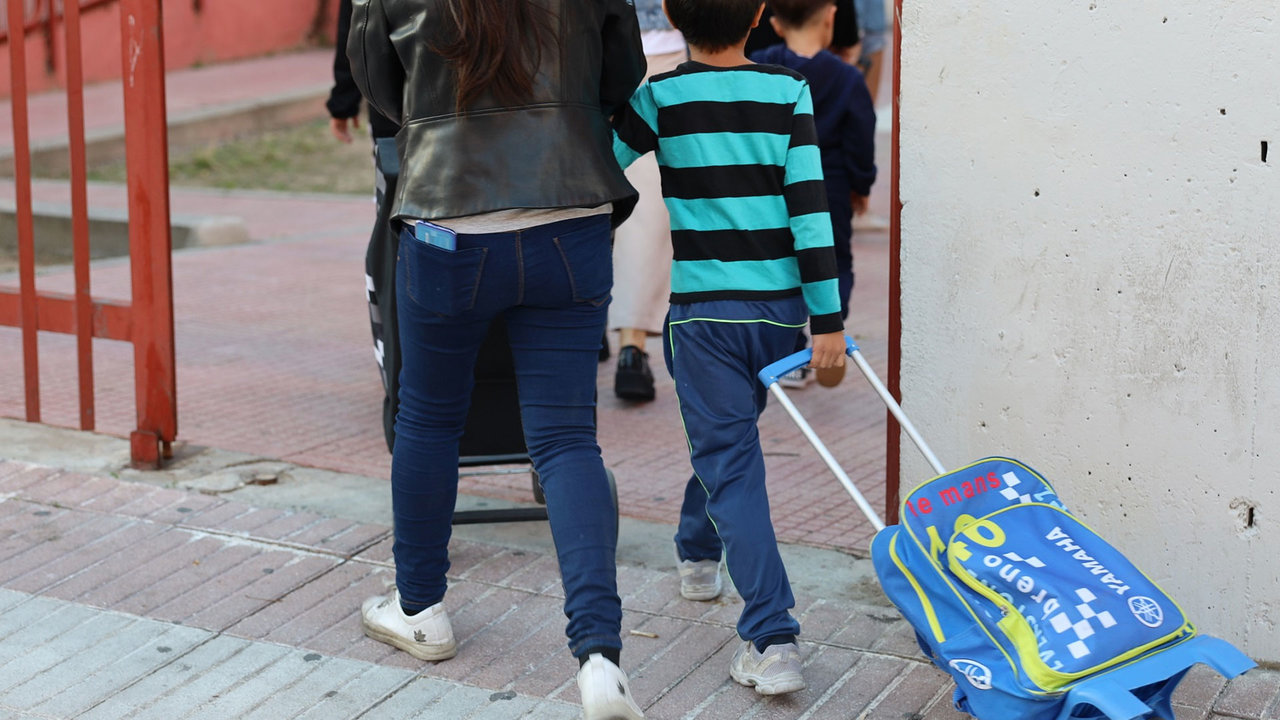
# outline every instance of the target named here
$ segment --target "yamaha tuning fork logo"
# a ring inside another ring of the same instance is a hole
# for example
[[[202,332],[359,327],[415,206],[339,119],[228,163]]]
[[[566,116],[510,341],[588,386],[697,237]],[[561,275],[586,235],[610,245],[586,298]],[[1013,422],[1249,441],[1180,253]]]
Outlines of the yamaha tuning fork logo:
[[[1135,618],[1144,625],[1151,628],[1156,628],[1163,624],[1164,620],[1163,609],[1157,601],[1147,596],[1135,596],[1128,599],[1128,606]]]

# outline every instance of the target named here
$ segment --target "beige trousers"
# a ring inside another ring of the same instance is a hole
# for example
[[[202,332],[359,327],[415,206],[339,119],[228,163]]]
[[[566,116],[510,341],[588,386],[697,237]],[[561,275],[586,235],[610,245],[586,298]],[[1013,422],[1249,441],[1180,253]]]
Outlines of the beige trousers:
[[[672,257],[669,218],[662,196],[658,163],[650,152],[639,159],[626,170],[626,177],[639,192],[639,201],[632,215],[616,229],[613,252],[614,278],[609,323],[611,329],[630,328],[642,330],[651,335],[659,335],[668,307],[670,272]],[[684,51],[646,57],[649,75],[670,71],[687,59]]]

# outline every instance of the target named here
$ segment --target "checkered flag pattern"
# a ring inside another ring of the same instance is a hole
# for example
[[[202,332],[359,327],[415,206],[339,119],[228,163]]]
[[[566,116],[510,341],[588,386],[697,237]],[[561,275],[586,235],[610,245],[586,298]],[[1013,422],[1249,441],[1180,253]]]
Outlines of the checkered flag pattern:
[[[1005,488],[1000,491],[1000,494],[1012,502],[1023,504],[1030,503],[1033,499],[1030,493],[1021,493],[1015,489],[1022,482],[1014,472],[1010,471],[1003,474],[1002,478],[1005,484]]]
[[[1092,653],[1084,641],[1095,634],[1094,620],[1103,628],[1110,628],[1118,623],[1108,611],[1096,613],[1090,604],[1096,597],[1092,592],[1084,588],[1076,589],[1076,594],[1082,602],[1074,606],[1083,619],[1073,622],[1065,611],[1055,614],[1049,621],[1051,627],[1060,634],[1070,631],[1074,632],[1077,639],[1067,645],[1068,650],[1074,658],[1078,659]]]
[[[1047,565],[1036,556],[1023,557],[1017,553],[1011,551],[1004,553],[1004,557],[1012,562],[1019,563],[1024,563],[1034,568],[1043,568]]]

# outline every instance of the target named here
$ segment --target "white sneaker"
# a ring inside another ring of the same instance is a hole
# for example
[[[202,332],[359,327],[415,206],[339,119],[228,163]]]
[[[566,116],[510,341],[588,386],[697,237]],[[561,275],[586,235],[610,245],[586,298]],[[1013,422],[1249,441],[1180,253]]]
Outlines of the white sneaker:
[[[811,371],[808,367],[802,367],[787,373],[779,377],[778,381],[781,386],[785,388],[796,389],[801,389],[808,385],[813,379]]]
[[[581,667],[577,675],[577,681],[583,705],[585,720],[643,720],[643,713],[631,696],[626,674],[614,663],[600,654],[591,654],[586,662]]]
[[[369,598],[362,604],[362,622],[365,634],[374,639],[391,645],[423,660],[436,661],[449,659],[456,655],[456,646],[450,622],[442,601],[413,616],[405,615],[400,604],[397,589],[389,595]]]
[[[722,591],[722,581],[720,571],[721,560],[681,560],[677,550],[675,558],[681,583],[680,591],[682,596],[687,599],[697,601],[709,601],[719,597]]]
[[[763,653],[758,652],[751,641],[744,641],[732,660],[730,674],[735,681],[745,686],[753,686],[760,695],[777,695],[798,691],[807,687],[802,674],[802,664],[797,645],[792,643],[768,646]]]

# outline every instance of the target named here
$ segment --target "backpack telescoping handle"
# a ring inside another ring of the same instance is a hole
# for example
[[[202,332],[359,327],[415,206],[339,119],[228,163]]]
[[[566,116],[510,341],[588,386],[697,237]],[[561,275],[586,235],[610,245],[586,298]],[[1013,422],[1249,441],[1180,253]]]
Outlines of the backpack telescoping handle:
[[[804,349],[765,367],[757,376],[781,404],[877,531],[884,528],[884,522],[861,493],[787,395],[778,382],[779,378],[808,364],[812,357],[812,349]],[[852,359],[937,474],[944,474],[946,470],[899,405],[875,373],[852,339],[846,336],[846,354]]]

